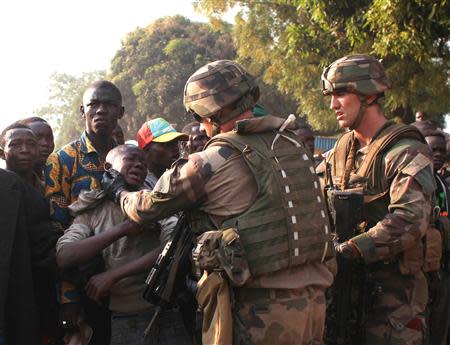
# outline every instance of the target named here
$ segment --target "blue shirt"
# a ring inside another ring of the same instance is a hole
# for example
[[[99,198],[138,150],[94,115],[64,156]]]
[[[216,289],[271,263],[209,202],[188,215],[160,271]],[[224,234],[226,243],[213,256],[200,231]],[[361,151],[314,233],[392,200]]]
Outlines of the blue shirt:
[[[51,154],[48,159],[44,170],[45,184],[45,194],[50,203],[50,214],[56,228],[62,232],[69,226],[72,221],[68,208],[69,205],[78,199],[78,196],[82,190],[101,189],[101,181],[104,170],[104,159],[100,158],[85,131],[79,139],[72,142],[66,145],[56,152]]]

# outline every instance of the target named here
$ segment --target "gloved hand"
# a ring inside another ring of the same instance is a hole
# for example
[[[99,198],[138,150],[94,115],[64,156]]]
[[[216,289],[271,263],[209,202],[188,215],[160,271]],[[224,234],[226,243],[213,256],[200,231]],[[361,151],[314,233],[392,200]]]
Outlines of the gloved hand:
[[[126,185],[125,181],[122,176],[119,172],[113,169],[108,169],[103,175],[102,182],[101,180],[102,187],[104,191],[110,199],[116,203],[116,204],[120,204],[120,193],[126,190]]]
[[[352,242],[346,241],[347,242],[339,243],[341,244],[337,243],[335,245],[335,249],[338,255],[342,255],[345,258],[350,260],[357,259],[361,257],[359,250],[357,248]]]

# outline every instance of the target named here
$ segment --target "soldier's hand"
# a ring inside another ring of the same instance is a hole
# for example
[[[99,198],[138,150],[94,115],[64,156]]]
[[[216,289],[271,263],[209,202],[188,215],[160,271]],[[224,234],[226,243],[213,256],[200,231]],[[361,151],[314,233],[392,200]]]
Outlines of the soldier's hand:
[[[336,252],[344,257],[344,258],[349,259],[357,259],[361,257],[360,253],[356,246],[352,243],[348,241],[343,243],[335,245]]]
[[[113,169],[108,169],[104,174],[101,182],[102,188],[109,198],[117,204],[121,203],[120,202],[120,193],[126,190],[126,185],[125,181],[122,176],[119,172]]]

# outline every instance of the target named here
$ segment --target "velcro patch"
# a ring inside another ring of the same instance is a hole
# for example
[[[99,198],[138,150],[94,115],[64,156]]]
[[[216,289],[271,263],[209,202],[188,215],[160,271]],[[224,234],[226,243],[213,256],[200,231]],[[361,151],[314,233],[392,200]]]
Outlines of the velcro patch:
[[[412,176],[414,176],[420,171],[426,167],[431,165],[432,163],[429,158],[427,158],[424,154],[420,153],[419,153],[408,165],[401,170],[402,173]]]

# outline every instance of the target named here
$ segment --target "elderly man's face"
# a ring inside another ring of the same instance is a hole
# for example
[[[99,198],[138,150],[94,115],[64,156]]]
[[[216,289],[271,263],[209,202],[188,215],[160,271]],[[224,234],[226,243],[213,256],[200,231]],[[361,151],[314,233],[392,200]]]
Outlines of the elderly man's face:
[[[36,137],[30,129],[22,128],[16,128],[7,131],[5,137],[5,144],[3,150],[3,157],[6,162],[7,169],[15,172],[19,175],[33,170],[38,154],[38,147]]]

